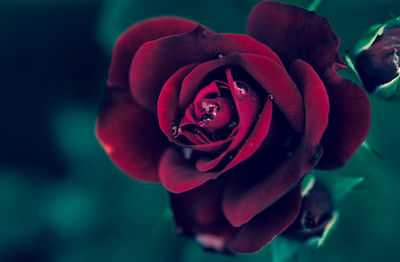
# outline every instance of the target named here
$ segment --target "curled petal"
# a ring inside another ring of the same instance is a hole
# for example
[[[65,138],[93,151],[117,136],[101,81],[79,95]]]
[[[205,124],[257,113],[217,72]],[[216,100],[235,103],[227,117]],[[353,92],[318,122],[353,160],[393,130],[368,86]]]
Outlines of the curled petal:
[[[135,56],[131,65],[129,78],[131,90],[134,97],[139,104],[148,109],[155,111],[157,99],[161,90],[163,85],[169,77],[181,67],[190,64],[204,62],[210,60],[217,59],[219,55],[227,55],[233,53],[252,53],[264,55],[274,59],[277,63],[281,63],[278,57],[267,47],[248,36],[231,34],[214,34],[208,35],[206,30],[199,25],[195,30],[184,34],[164,38],[146,43],[140,48]]]
[[[360,87],[348,80],[342,78],[333,70],[329,70],[324,74],[323,79],[326,84],[328,95],[331,102],[330,106],[329,125],[325,133],[321,142],[325,152],[322,158],[316,167],[319,169],[333,169],[341,167],[348,161],[365,139],[369,131],[370,121],[370,106],[368,98],[366,94]]]
[[[310,65],[301,60],[297,60],[291,65],[291,70],[303,92],[305,111],[305,126],[304,133],[298,146],[294,153],[285,160],[276,168],[271,173],[265,172],[255,164],[253,170],[257,173],[253,173],[251,180],[247,175],[250,171],[236,170],[234,178],[228,183],[223,202],[223,210],[225,215],[231,224],[237,227],[242,225],[276,201],[289,191],[305,174],[310,172],[312,168],[320,158],[322,152],[319,143],[328,123],[329,103],[324,85]],[[265,167],[264,161],[261,166]]]
[[[301,194],[300,185],[292,191],[288,193],[273,205],[262,212],[241,227],[236,235],[228,244],[228,248],[235,253],[254,253],[260,250],[264,246],[274,239],[277,235],[284,231],[296,218],[301,206]]]
[[[256,5],[251,12],[249,17],[247,29],[249,35],[255,39],[265,44],[278,54],[285,64],[289,66],[295,59],[301,59],[311,64],[320,75],[333,66],[336,69],[345,67],[338,53],[339,39],[333,31],[329,24],[328,20],[319,16],[313,12],[287,4],[273,1],[265,0]]]
[[[144,43],[167,36],[179,34],[192,30],[196,27],[197,23],[185,19],[173,17],[162,17],[160,18],[153,18],[136,24],[124,32],[119,38],[116,43],[113,51],[111,65],[109,71],[109,78],[108,82],[109,86],[125,87],[129,88],[129,69],[133,58],[136,52]]]
[[[143,181],[147,181],[158,182],[158,164],[163,152],[168,145],[168,141],[159,129],[156,115],[143,109],[135,103],[131,96],[129,89],[110,88],[107,93],[96,123],[96,134],[101,144],[112,160],[122,171],[136,179]]]
[[[196,170],[193,164],[183,158],[183,155],[178,153],[175,149],[171,148],[165,151],[161,159],[159,167],[160,181],[169,192],[176,193],[180,193],[188,191],[201,185],[212,179],[215,179],[221,172],[200,172]]]

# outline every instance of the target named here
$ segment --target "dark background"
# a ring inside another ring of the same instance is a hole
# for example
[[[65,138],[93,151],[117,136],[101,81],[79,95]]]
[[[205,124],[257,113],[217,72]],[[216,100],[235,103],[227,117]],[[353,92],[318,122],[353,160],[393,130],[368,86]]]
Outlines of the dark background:
[[[267,248],[259,254],[233,257],[203,252],[195,243],[174,236],[171,222],[165,211],[167,204],[166,194],[160,185],[138,183],[124,175],[111,163],[94,137],[94,122],[106,85],[108,65],[113,44],[117,36],[134,22],[157,15],[178,15],[198,21],[218,32],[244,33],[248,13],[257,0],[205,0],[201,1],[113,0],[0,0],[0,140],[0,261],[176,261],[189,262],[212,261],[270,261]],[[298,261],[398,261],[400,225],[400,168],[398,163],[400,148],[400,102],[385,102],[370,96],[372,107],[372,123],[369,141],[371,146],[383,156],[375,161],[362,160],[363,170],[350,165],[345,171],[351,174],[368,173],[368,179],[340,203],[341,218],[336,230],[332,233],[325,246],[313,253],[301,254]],[[359,37],[370,25],[391,19],[389,13],[400,16],[400,0],[324,0],[318,9],[318,13],[328,18],[341,40],[341,51],[352,50]],[[310,1],[294,0],[288,2],[305,8]]]

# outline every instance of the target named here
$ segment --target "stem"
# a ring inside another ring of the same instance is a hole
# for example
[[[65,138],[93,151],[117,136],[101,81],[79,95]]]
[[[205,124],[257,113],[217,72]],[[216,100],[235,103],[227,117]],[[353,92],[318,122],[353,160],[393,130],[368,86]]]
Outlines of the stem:
[[[318,7],[322,1],[323,0],[312,0],[312,1],[309,5],[307,9],[310,11],[315,11]]]

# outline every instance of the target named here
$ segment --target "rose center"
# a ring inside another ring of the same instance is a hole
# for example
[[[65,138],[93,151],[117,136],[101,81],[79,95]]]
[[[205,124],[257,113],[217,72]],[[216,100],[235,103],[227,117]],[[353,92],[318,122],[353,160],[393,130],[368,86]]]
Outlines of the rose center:
[[[202,127],[209,133],[213,133],[218,129],[223,128],[229,125],[233,121],[234,115],[234,106],[231,98],[227,97],[217,97],[215,98],[205,98],[201,100],[197,103],[196,107],[196,118],[198,121],[198,126]]]

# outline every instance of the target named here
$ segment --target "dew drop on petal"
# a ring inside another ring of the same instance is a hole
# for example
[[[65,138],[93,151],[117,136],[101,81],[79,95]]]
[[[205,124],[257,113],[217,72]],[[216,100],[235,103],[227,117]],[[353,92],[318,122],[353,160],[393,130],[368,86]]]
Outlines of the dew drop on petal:
[[[231,129],[235,128],[237,126],[237,122],[236,121],[232,121],[234,122],[230,123],[228,127]]]
[[[185,160],[189,160],[192,156],[193,152],[193,149],[187,148],[182,148],[182,150],[183,156]]]
[[[242,84],[239,82],[234,82],[236,97],[240,100],[241,100],[246,97],[248,92],[247,87],[246,87]]]
[[[176,125],[175,123],[171,128],[173,136],[176,137],[177,137],[183,132],[182,128],[178,127],[177,123]]]
[[[267,97],[271,100],[274,100],[274,96],[270,95]]]

